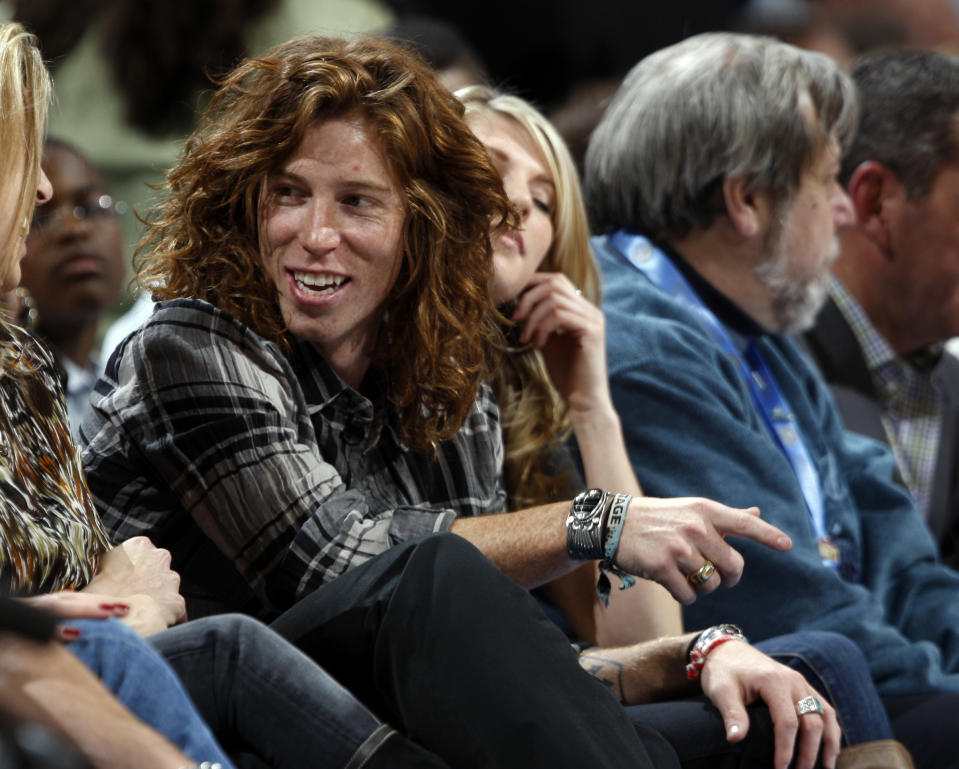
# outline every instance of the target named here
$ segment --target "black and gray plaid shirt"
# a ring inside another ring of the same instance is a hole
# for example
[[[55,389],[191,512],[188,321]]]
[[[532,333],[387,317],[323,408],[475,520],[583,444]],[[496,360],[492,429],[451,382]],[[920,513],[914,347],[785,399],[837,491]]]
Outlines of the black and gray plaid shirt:
[[[142,534],[172,551],[194,614],[227,608],[269,616],[336,576],[404,540],[448,528],[456,516],[485,514],[504,510],[501,470],[503,454],[497,405],[485,386],[459,435],[440,446],[437,459],[411,452],[399,443],[388,413],[342,382],[310,344],[297,344],[292,360],[225,312],[198,300],[178,300],[160,305],[148,323],[121,346],[95,389],[94,412],[83,425],[84,465],[95,503],[114,542]]]

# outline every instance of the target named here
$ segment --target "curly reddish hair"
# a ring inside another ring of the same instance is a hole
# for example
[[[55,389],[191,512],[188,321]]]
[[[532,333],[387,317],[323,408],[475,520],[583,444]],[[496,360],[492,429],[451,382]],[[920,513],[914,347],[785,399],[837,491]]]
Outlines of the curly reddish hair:
[[[491,259],[490,222],[512,222],[514,216],[498,175],[484,149],[465,124],[462,105],[440,85],[427,65],[411,51],[385,40],[370,37],[354,41],[304,36],[281,45],[260,57],[248,59],[223,80],[166,182],[167,198],[154,213],[138,252],[139,280],[158,300],[195,296],[231,313],[261,336],[278,344],[289,355],[290,341],[278,308],[276,288],[262,267],[258,233],[262,189],[268,175],[282,167],[316,121],[359,115],[369,126],[407,202],[399,274],[385,302],[384,320],[373,349],[372,363],[382,374],[388,402],[399,411],[401,440],[414,450],[427,450],[456,433],[473,405],[483,374],[485,348],[495,337],[494,309],[490,298]]]

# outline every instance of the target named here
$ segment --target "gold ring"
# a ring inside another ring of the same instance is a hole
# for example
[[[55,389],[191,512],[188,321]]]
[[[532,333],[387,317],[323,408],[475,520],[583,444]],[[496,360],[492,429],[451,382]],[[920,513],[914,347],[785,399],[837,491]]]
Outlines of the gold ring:
[[[706,559],[704,563],[697,571],[690,574],[687,576],[688,581],[694,585],[699,585],[705,583],[712,577],[716,570],[715,566],[710,560]]]

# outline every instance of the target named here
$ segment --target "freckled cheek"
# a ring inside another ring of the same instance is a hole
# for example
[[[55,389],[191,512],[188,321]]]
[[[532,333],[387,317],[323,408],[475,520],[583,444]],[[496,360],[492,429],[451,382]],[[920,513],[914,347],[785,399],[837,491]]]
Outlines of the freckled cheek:
[[[266,231],[272,243],[281,243],[291,240],[311,226],[311,221],[307,211],[302,207],[286,207],[280,206],[268,219],[266,225]]]

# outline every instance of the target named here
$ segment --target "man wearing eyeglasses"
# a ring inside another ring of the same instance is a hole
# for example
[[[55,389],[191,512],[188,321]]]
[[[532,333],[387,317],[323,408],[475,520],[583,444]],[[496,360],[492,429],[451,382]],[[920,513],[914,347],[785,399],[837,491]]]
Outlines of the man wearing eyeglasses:
[[[118,297],[124,283],[125,269],[122,235],[117,216],[118,205],[112,200],[99,173],[74,147],[54,139],[48,139],[42,165],[55,189],[50,203],[37,209],[27,242],[28,256],[23,263],[22,287],[26,289],[22,321],[45,339],[53,351],[64,375],[68,409],[73,437],[89,407],[90,395],[101,368],[94,352],[99,322],[104,311]]]

